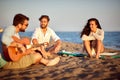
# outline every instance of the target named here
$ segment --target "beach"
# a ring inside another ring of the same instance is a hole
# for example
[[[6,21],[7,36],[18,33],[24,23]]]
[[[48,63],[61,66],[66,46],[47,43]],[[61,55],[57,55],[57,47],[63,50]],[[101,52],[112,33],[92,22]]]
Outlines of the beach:
[[[61,60],[60,61],[57,65],[49,67],[45,66],[42,64],[36,64],[26,68],[20,69],[16,69],[8,70],[0,69],[0,80],[120,80],[120,58],[115,58],[117,59],[112,58],[109,56],[105,56],[105,59],[98,59],[100,60],[94,59],[96,58],[91,59],[87,57],[82,57],[64,56],[60,56]],[[62,42],[62,45],[61,50],[64,50],[74,52],[81,52],[82,46],[83,45],[75,43],[67,42]],[[120,54],[120,50],[116,50],[108,48],[105,48],[105,52],[109,52],[113,53],[114,52],[118,53],[118,55]]]

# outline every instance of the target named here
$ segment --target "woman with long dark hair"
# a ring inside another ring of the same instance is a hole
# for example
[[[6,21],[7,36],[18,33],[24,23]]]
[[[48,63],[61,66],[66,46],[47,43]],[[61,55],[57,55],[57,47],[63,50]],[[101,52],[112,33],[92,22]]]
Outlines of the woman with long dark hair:
[[[103,42],[104,36],[104,32],[101,27],[98,20],[95,18],[90,18],[87,23],[83,29],[82,33],[81,31],[81,36],[80,37],[82,38],[84,46],[84,48],[88,54],[89,57],[91,58],[95,55],[96,58],[99,59],[100,53],[104,51],[104,46],[102,40]]]

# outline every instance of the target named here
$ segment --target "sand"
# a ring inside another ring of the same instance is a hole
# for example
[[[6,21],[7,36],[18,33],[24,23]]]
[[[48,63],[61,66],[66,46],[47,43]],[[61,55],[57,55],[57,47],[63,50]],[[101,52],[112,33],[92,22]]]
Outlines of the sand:
[[[0,80],[120,80],[120,58],[114,59],[108,56],[107,55],[105,59],[100,59],[98,60],[94,59],[90,59],[87,57],[77,57],[65,56],[61,56],[61,58],[60,62],[56,65],[51,67],[47,67],[41,64],[32,65],[32,66],[22,69],[18,69],[8,70],[0,69]],[[81,44],[77,44],[68,42],[64,42],[63,41],[61,50],[65,50],[75,52],[77,52],[81,51]],[[120,54],[120,50],[108,49],[106,47],[105,51],[108,52],[118,52],[116,53]]]

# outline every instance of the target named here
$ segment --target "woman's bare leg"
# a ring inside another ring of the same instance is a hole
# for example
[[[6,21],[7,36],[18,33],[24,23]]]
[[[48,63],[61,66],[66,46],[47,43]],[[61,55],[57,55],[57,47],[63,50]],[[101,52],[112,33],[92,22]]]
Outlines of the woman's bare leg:
[[[101,40],[97,40],[96,49],[96,59],[99,59],[100,53],[104,51],[104,46]]]
[[[85,48],[90,58],[92,58],[92,51],[91,48],[92,50],[90,43],[90,41],[89,40],[85,40],[84,43]]]

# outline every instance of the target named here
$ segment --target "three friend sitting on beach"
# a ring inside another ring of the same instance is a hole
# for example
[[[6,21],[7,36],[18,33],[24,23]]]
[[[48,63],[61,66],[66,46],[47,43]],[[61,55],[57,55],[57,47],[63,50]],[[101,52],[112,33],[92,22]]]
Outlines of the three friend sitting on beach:
[[[20,38],[19,33],[20,32],[25,32],[25,30],[28,26],[28,24],[29,18],[26,16],[22,14],[16,14],[13,20],[13,26],[10,26],[5,29],[3,33],[2,38],[3,55],[5,60],[6,60],[6,64],[2,67],[5,69],[23,68],[27,67],[33,64],[40,63],[41,63],[47,66],[51,66],[55,65],[60,61],[60,57],[58,56],[54,58],[51,60],[48,59],[48,57],[52,57],[53,55],[58,53],[61,47],[61,41],[60,39],[52,29],[48,27],[49,19],[50,21],[49,16],[45,15],[42,15],[39,19],[40,23],[40,27],[36,28],[32,36],[31,42],[28,38]],[[94,50],[96,54],[97,55],[95,55],[98,60],[100,53],[104,51],[104,48],[102,40],[103,40],[104,36],[104,31],[102,30],[100,25],[97,19],[93,18],[92,18],[88,20],[88,22],[84,28],[81,34],[81,37],[83,41],[84,47],[90,58],[94,57],[93,56],[92,51]],[[48,44],[49,44],[51,37],[54,42],[54,45],[48,48]],[[29,45],[33,45],[31,46],[28,48]],[[33,44],[30,44],[31,43]]]

